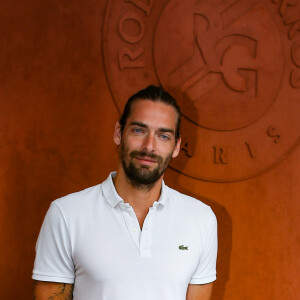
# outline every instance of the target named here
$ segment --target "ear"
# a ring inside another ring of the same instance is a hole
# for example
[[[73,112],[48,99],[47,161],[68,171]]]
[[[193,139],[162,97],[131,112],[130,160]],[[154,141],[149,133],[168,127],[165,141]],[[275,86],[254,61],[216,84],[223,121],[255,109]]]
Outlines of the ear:
[[[177,157],[180,151],[181,141],[181,137],[179,137],[177,141],[172,154],[172,158],[173,158]]]
[[[113,139],[114,139],[115,144],[119,146],[121,142],[121,126],[119,122],[117,122],[115,126]]]

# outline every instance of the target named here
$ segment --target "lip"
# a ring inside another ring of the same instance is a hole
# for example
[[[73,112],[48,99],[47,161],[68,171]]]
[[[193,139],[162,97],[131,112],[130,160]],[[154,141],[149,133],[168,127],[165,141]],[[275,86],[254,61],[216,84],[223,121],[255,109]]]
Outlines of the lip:
[[[139,156],[135,157],[140,163],[147,165],[149,165],[157,163],[157,161],[153,159],[145,157],[137,157]]]

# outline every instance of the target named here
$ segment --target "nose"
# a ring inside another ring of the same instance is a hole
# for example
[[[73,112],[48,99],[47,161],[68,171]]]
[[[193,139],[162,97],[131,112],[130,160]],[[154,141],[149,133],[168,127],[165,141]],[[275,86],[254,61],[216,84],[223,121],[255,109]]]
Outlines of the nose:
[[[147,152],[154,152],[155,148],[155,145],[156,143],[154,134],[149,133],[149,134],[145,136],[143,146],[143,150]]]

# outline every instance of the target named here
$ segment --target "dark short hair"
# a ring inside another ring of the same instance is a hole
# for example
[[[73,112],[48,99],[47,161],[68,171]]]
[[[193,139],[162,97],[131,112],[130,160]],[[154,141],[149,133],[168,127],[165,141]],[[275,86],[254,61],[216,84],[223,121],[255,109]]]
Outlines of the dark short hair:
[[[175,137],[177,141],[180,136],[180,120],[181,114],[180,109],[175,99],[166,91],[162,87],[151,85],[141,90],[134,94],[128,99],[121,117],[119,121],[121,128],[121,134],[125,126],[127,120],[131,113],[131,108],[133,103],[138,100],[150,100],[154,102],[160,102],[172,106],[175,110],[177,114]]]

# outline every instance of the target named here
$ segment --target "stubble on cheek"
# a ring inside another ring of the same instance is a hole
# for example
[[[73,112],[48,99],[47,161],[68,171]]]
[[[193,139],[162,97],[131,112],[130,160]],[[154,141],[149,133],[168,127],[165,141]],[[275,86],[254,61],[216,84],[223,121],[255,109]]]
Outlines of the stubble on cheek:
[[[148,189],[149,190],[161,177],[166,169],[172,158],[172,150],[164,159],[164,157],[151,153],[144,151],[132,150],[130,153],[130,149],[126,147],[123,141],[121,141],[119,152],[119,158],[122,165],[127,179],[129,183],[138,188]],[[156,161],[153,166],[144,164],[137,159],[145,157],[144,158],[148,159]]]

